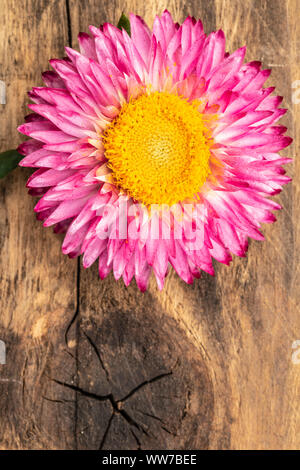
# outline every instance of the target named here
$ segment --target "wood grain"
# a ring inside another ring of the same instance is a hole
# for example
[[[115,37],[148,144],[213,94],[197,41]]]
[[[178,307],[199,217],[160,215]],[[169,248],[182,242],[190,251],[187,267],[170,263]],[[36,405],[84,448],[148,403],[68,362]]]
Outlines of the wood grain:
[[[141,294],[133,283],[128,289],[111,277],[99,282],[96,266],[86,271],[60,254],[61,239],[35,222],[32,210],[34,203],[25,193],[26,171],[19,169],[1,183],[1,296],[0,338],[8,344],[7,365],[0,365],[0,394],[2,406],[0,412],[0,448],[141,449],[297,449],[300,444],[300,366],[292,362],[292,343],[300,337],[299,296],[299,163],[296,158],[288,170],[294,181],[276,198],[283,206],[276,225],[264,227],[266,243],[251,242],[247,257],[242,259],[235,258],[230,267],[215,265],[216,277],[205,275],[192,286],[187,286],[171,271],[162,294],[158,291],[152,278],[148,293]],[[87,31],[89,24],[99,25],[105,21],[116,23],[122,11],[132,11],[144,17],[150,25],[155,15],[167,7],[179,22],[189,14],[203,19],[206,32],[222,28],[225,32],[229,52],[247,43],[247,60],[260,60],[273,70],[269,83],[276,86],[278,93],[285,96],[284,106],[290,111],[284,121],[295,141],[287,154],[296,156],[300,141],[300,105],[292,102],[292,83],[300,78],[299,55],[300,33],[297,17],[300,4],[298,0],[212,0],[208,2],[188,1],[102,1],[27,0],[25,8],[15,1],[0,0],[5,22],[1,27],[0,77],[8,86],[8,101],[1,111],[1,148],[14,147],[19,139],[15,130],[25,111],[25,93],[32,85],[40,83],[40,72],[47,68],[47,58],[64,55],[63,46],[70,41],[77,48],[76,37],[79,31]]]
[[[64,434],[60,428],[61,418],[55,423],[56,416],[51,418],[53,406],[47,410],[48,403],[42,399],[44,383],[43,374],[48,374],[50,365],[55,366],[57,351],[65,345],[63,329],[73,316],[76,309],[76,288],[77,266],[76,261],[70,261],[61,254],[61,237],[55,237],[51,230],[45,230],[35,218],[33,211],[35,200],[28,196],[25,185],[30,172],[19,169],[0,182],[1,193],[0,214],[1,256],[0,261],[1,296],[0,301],[0,337],[7,345],[7,365],[0,365],[0,394],[1,398],[0,421],[0,436],[1,448],[47,447],[52,442],[48,438],[49,432],[57,435],[57,440],[62,446],[69,445],[69,439],[75,440],[72,433]],[[64,46],[68,40],[65,2],[32,0],[24,2],[1,0],[0,5],[2,14],[0,33],[1,48],[0,53],[0,72],[7,89],[7,105],[1,105],[1,150],[16,147],[22,138],[15,129],[29,112],[25,105],[28,101],[27,92],[32,86],[42,84],[41,72],[48,68],[47,62],[50,57],[64,55]],[[50,425],[52,431],[41,431]],[[69,372],[75,367],[72,361]]]

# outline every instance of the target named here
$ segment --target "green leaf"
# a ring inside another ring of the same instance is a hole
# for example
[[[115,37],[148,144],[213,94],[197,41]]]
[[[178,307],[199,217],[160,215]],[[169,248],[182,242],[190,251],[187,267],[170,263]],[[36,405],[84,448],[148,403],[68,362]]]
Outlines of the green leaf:
[[[9,150],[5,152],[0,154],[0,178],[4,177],[10,172],[17,167],[19,162],[24,158],[24,156],[20,154],[15,150]]]
[[[131,33],[130,22],[127,16],[123,13],[122,14],[117,25],[117,26],[120,30],[123,29],[127,32],[130,37],[131,35]]]

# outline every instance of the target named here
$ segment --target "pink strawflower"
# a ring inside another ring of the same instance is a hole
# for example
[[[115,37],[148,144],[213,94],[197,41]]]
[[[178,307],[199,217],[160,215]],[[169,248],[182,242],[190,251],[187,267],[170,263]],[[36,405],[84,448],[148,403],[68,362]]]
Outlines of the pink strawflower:
[[[279,108],[282,98],[271,95],[274,88],[262,88],[271,71],[262,69],[259,62],[244,63],[245,47],[229,55],[225,49],[225,36],[221,30],[205,36],[201,22],[188,17],[181,26],[174,22],[169,12],[165,12],[155,18],[152,33],[140,17],[130,14],[131,36],[108,23],[98,28],[90,26],[91,35],[80,33],[78,39],[81,53],[66,47],[67,59],[49,61],[54,71],[44,72],[43,77],[46,87],[34,87],[29,95],[33,102],[29,107],[33,112],[19,128],[19,132],[31,137],[18,148],[25,157],[20,165],[38,168],[27,182],[31,195],[42,196],[34,209],[46,227],[53,225],[55,232],[67,232],[61,249],[72,258],[83,253],[83,266],[88,267],[98,259],[100,277],[105,278],[112,269],[116,279],[123,278],[127,286],[134,276],[141,291],[146,289],[152,268],[161,290],[170,264],[185,282],[190,283],[204,271],[213,274],[212,258],[228,265],[232,255],[245,256],[248,237],[261,240],[260,224],[273,222],[275,218],[271,211],[281,207],[267,197],[281,192],[282,185],[290,181],[281,165],[290,161],[277,153],[291,143],[291,138],[285,136],[286,127],[274,125],[287,110]]]

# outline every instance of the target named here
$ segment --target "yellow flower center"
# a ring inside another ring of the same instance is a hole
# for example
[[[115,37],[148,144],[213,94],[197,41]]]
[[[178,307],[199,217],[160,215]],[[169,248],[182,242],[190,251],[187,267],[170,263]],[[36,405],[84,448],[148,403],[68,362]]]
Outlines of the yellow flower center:
[[[198,110],[199,102],[190,102],[178,96],[165,92],[157,92],[149,94],[144,94],[124,104],[119,114],[112,122],[105,131],[102,138],[108,165],[111,170],[114,183],[135,200],[146,205],[157,204],[165,204],[169,205],[195,197],[211,172],[209,163],[210,157],[210,137],[209,132],[204,123],[203,117]]]

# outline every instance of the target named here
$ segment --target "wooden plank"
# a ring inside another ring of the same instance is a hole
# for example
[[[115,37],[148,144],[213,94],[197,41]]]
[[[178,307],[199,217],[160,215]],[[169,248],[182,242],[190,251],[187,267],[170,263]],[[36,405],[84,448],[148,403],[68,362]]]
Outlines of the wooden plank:
[[[2,275],[1,323],[0,338],[7,341],[9,364],[0,366],[0,390],[1,406],[0,447],[13,448],[150,449],[191,449],[195,448],[242,449],[299,448],[300,420],[299,406],[300,366],[292,362],[292,343],[300,337],[299,298],[299,163],[287,168],[295,180],[276,199],[284,206],[275,225],[265,227],[266,243],[251,242],[246,259],[235,258],[230,268],[216,264],[216,277],[205,275],[192,286],[186,286],[172,271],[161,294],[152,278],[148,292],[142,295],[133,284],[127,289],[111,276],[104,281],[99,281],[96,265],[86,271],[81,269],[76,302],[76,264],[59,255],[61,240],[32,221],[33,202],[24,193],[25,172],[18,170],[3,182],[3,203],[1,207]],[[9,141],[15,144],[15,125],[23,120],[18,96],[38,81],[48,57],[63,55],[63,46],[71,35],[75,48],[77,32],[88,30],[88,24],[98,25],[106,21],[116,23],[121,13],[132,11],[144,17],[150,25],[155,14],[167,7],[179,22],[188,14],[203,18],[206,33],[221,27],[226,33],[229,52],[247,43],[247,60],[262,60],[264,66],[274,68],[269,83],[276,85],[278,93],[285,96],[284,105],[292,111],[283,121],[288,124],[296,141],[287,154],[295,155],[299,145],[299,105],[292,101],[292,83],[300,78],[298,45],[300,32],[297,23],[297,0],[265,0],[261,1],[215,0],[208,2],[174,0],[145,2],[130,0],[125,2],[88,0],[82,3],[77,0],[47,2],[27,1],[27,17],[22,17],[18,3],[5,0],[3,32],[10,37],[12,54],[4,53],[4,80],[10,84],[9,74],[17,77],[8,88],[8,102],[1,118],[5,131],[2,146]],[[13,70],[10,60],[15,54],[17,62]],[[23,31],[20,52],[18,31]],[[70,30],[68,35],[67,10],[70,18]],[[3,425],[3,408],[8,418]]]
[[[226,395],[230,402],[230,412],[232,423],[230,431],[232,448],[297,448],[299,444],[300,416],[294,397],[294,386],[298,383],[299,390],[299,369],[291,362],[292,344],[299,334],[300,327],[298,294],[293,278],[295,270],[291,269],[291,262],[294,258],[297,250],[293,239],[293,193],[295,186],[289,185],[276,200],[285,208],[277,215],[278,221],[275,225],[265,226],[264,231],[266,243],[251,242],[247,258],[243,260],[236,259],[230,269],[218,269],[217,286],[220,296],[224,321],[223,333],[227,339],[228,352],[222,368],[226,365],[226,374],[229,378],[231,393]],[[290,48],[289,33],[293,28],[291,22],[294,13],[288,12],[286,3],[278,1],[218,2],[216,4],[217,27],[222,25],[229,40],[228,44],[230,48],[248,44],[247,60],[261,60],[266,68],[272,67],[273,71],[268,83],[276,85],[277,94],[285,96],[284,106],[291,110],[291,73]],[[292,130],[292,122],[293,114],[291,112],[281,121]],[[286,152],[291,156],[295,154],[293,147]],[[289,166],[286,170],[292,175],[293,167]]]
[[[74,361],[63,357],[65,345],[64,332],[76,309],[76,261],[71,261],[61,254],[62,237],[53,235],[52,230],[46,230],[35,218],[33,210],[36,201],[28,195],[25,185],[31,170],[18,169],[1,181],[0,228],[1,239],[0,276],[1,289],[0,304],[0,339],[5,341],[7,349],[6,365],[0,365],[0,448],[30,448],[73,447],[73,403],[67,403],[68,413],[61,412],[59,403],[51,403],[42,397],[51,397],[52,390],[58,385],[46,379],[57,374],[71,380]],[[30,0],[23,2],[8,0],[1,0],[0,57],[0,79],[6,83],[6,105],[0,105],[1,150],[16,147],[22,139],[15,128],[23,122],[24,115],[29,113],[26,105],[29,101],[26,93],[33,86],[42,85],[41,72],[48,69],[48,58],[64,55],[64,47],[68,39],[65,1],[61,0],[48,1]]]
[[[293,343],[299,335],[299,306],[296,275],[292,260],[297,258],[297,249],[294,241],[293,210],[292,201],[300,182],[296,178],[293,185],[288,186],[277,199],[284,207],[275,225],[264,227],[266,243],[251,242],[246,259],[235,258],[230,268],[218,265],[215,278],[206,277],[195,283],[194,289],[188,290],[174,275],[169,279],[167,289],[161,301],[161,305],[164,311],[186,327],[188,336],[193,337],[196,344],[202,344],[205,350],[206,361],[214,387],[215,418],[210,440],[210,448],[231,448],[235,449],[254,448],[299,448],[299,432],[300,418],[297,403],[299,399],[299,370],[291,361]],[[273,66],[273,73],[269,82],[276,85],[278,93],[285,96],[284,106],[291,107],[291,75],[290,48],[295,46],[289,40],[288,31],[293,29],[292,16],[296,14],[296,3],[291,4],[288,12],[285,2],[245,2],[215,1],[216,27],[221,27],[225,30],[229,50],[248,44],[247,60],[262,60],[265,67]],[[291,112],[285,121],[291,128],[292,118]],[[294,148],[288,151],[289,155],[295,154]],[[287,171],[292,174],[292,166]]]
[[[170,274],[164,293],[158,293],[155,282],[151,282],[149,293],[142,295],[132,286],[128,289],[111,277],[102,282],[97,282],[97,268],[93,267],[81,275],[79,329],[94,335],[93,347],[86,342],[79,342],[79,357],[86,357],[90,348],[94,348],[108,372],[110,382],[94,380],[94,367],[89,368],[87,362],[80,370],[80,387],[85,390],[100,390],[105,382],[105,393],[111,391],[119,400],[122,394],[165,370],[163,365],[156,367],[157,349],[149,346],[157,343],[160,331],[169,331],[160,342],[159,353],[163,358],[165,348],[172,350],[173,357],[181,357],[182,361],[178,371],[190,367],[191,352],[195,347],[202,358],[198,360],[205,373],[200,381],[203,395],[208,396],[207,415],[201,407],[196,412],[198,419],[194,440],[189,443],[191,447],[236,449],[251,448],[297,448],[299,444],[299,413],[295,401],[299,387],[299,369],[291,362],[292,346],[300,327],[298,312],[296,282],[291,271],[291,261],[296,254],[293,236],[292,211],[293,189],[291,185],[277,198],[284,206],[275,226],[265,227],[266,243],[251,242],[247,258],[234,260],[230,268],[216,265],[216,278],[205,275],[191,287],[184,284],[174,273]],[[104,2],[102,10],[93,0],[80,4],[74,0],[71,4],[72,30],[87,30],[88,23],[97,24],[107,21],[116,22],[122,10],[126,12],[132,11],[145,17],[150,25],[155,14],[167,6],[177,21],[189,14],[203,19],[206,32],[222,27],[228,38],[228,51],[248,44],[248,60],[262,60],[264,66],[274,68],[271,81],[276,85],[279,93],[286,96],[285,106],[291,107],[291,64],[289,57],[291,46],[287,32],[292,27],[292,17],[296,10],[296,2],[289,5],[280,1],[246,2],[216,0],[212,2],[124,2]],[[120,416],[111,423],[112,409],[106,411],[104,423],[98,424],[101,413],[94,415],[92,409],[87,413],[79,408],[78,426],[83,429],[86,422],[90,424],[87,436],[79,445],[93,448],[104,438],[104,448],[135,447],[147,448],[154,444],[150,437]],[[165,417],[165,403],[157,401],[156,392],[145,387],[139,390],[140,404],[145,412],[158,418]],[[166,448],[184,448],[185,443],[181,440],[183,423],[173,420],[173,431],[177,438],[165,432],[163,443]],[[139,418],[138,423],[161,440],[162,430],[155,428],[155,418],[146,423],[135,409],[130,408],[130,413]],[[167,389],[172,379],[174,388],[180,390],[186,376],[180,372],[164,379],[160,386]],[[190,407],[187,393],[183,402],[177,405],[177,409],[186,409],[189,419],[193,420],[195,409]],[[136,325],[141,325],[146,343],[149,362],[145,360],[144,343],[137,341]],[[197,432],[210,418],[212,412],[213,419],[206,431],[206,439],[200,441]],[[191,343],[185,352],[181,351],[173,336],[181,337],[181,344]],[[197,379],[190,388],[190,394],[196,396]],[[168,415],[174,414],[174,407],[169,404]],[[290,114],[285,120],[290,126],[292,119]],[[150,316],[152,326],[149,332],[147,325]],[[170,328],[170,320],[175,322],[176,327]],[[123,338],[119,345],[118,333]]]

